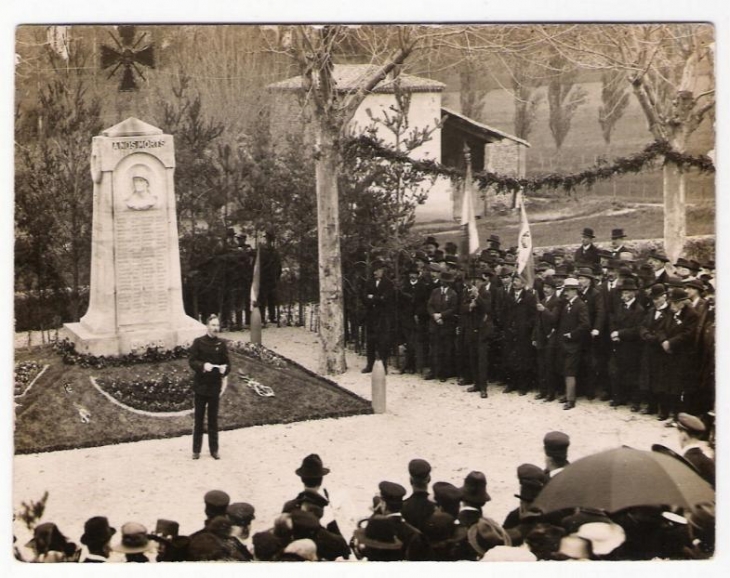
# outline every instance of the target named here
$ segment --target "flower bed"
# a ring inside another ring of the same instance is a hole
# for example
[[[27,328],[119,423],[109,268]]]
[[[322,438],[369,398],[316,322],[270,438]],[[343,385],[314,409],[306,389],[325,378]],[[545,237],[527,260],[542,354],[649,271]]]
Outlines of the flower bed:
[[[122,404],[137,410],[162,413],[189,410],[193,408],[193,392],[192,387],[193,377],[189,371],[184,371],[168,366],[165,374],[151,366],[143,373],[137,374],[129,378],[113,377],[100,377],[95,380],[98,386]]]
[[[43,364],[33,361],[26,361],[24,362],[16,363],[14,370],[14,395],[17,396],[22,394],[33,381],[41,372],[45,368]]]

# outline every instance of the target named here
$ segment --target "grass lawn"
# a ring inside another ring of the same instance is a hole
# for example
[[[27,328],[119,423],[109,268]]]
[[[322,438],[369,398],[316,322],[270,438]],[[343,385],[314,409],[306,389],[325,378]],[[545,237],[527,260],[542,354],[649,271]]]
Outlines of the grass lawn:
[[[182,375],[190,370],[185,359],[164,362],[105,369],[84,368],[64,364],[61,358],[48,347],[32,350],[16,350],[16,364],[32,362],[49,366],[24,395],[15,399],[15,453],[20,454],[104,445],[154,438],[165,438],[186,435],[192,433],[193,413],[150,415],[137,413],[113,403],[94,386],[90,378],[131,382],[149,376]],[[219,424],[223,430],[275,423],[282,423],[372,413],[371,403],[289,360],[281,367],[275,367],[237,352],[231,352],[232,370],[227,388],[221,398]],[[259,382],[272,388],[275,393],[275,397],[261,397],[238,378],[239,370]],[[192,408],[192,393],[187,407]]]

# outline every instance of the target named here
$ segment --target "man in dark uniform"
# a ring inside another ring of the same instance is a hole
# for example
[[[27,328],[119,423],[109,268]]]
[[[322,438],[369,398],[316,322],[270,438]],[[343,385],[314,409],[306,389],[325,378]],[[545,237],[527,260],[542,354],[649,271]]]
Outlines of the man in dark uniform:
[[[584,350],[581,355],[581,364],[578,377],[578,385],[588,400],[592,400],[595,396],[599,378],[598,374],[600,351],[602,344],[602,333],[605,329],[605,315],[604,300],[600,293],[593,285],[596,278],[590,267],[580,267],[575,274],[581,286],[579,297],[586,304],[589,316],[590,330],[590,337],[584,341]]]
[[[505,394],[518,389],[520,395],[526,395],[533,385],[535,360],[535,352],[532,344],[532,340],[537,311],[537,301],[534,293],[526,289],[524,279],[519,275],[514,275],[512,282],[512,289],[505,300],[505,312],[506,316],[505,331],[505,350],[509,372],[509,382]]]
[[[221,391],[223,378],[230,373],[230,362],[225,342],[218,338],[220,323],[217,316],[211,315],[207,320],[207,334],[194,340],[189,352],[189,364],[195,373],[193,387],[195,396],[194,403],[193,459],[199,459],[202,446],[203,429],[206,407],[208,411],[208,422],[207,426],[209,448],[211,455],[215,460],[220,459],[218,437],[218,419],[219,399]]]
[[[683,451],[683,457],[689,461],[706,481],[715,487],[715,460],[712,456],[713,454],[706,442],[701,439],[705,436],[707,428],[704,423],[698,417],[685,413],[679,413],[677,419],[677,428],[679,432],[680,440],[680,445]]]
[[[564,400],[564,409],[569,410],[575,407],[576,399],[576,379],[584,346],[583,342],[590,338],[590,323],[587,306],[578,296],[580,285],[576,278],[568,277],[564,283],[565,301],[560,309],[556,329],[558,341],[557,362],[556,366],[561,374],[565,379],[566,394]]]
[[[381,359],[386,370],[389,352],[394,301],[394,288],[392,283],[385,275],[385,263],[381,260],[377,260],[372,263],[373,278],[365,285],[361,299],[366,310],[367,350],[367,364],[361,373],[371,373],[377,356]]]
[[[555,370],[555,357],[557,340],[555,330],[560,304],[560,300],[556,293],[556,283],[554,277],[550,276],[544,279],[543,290],[545,297],[536,306],[537,312],[535,326],[533,332],[533,344],[536,348],[539,391],[535,399],[542,399],[549,402],[555,400],[557,387],[557,376]]]
[[[454,280],[453,274],[445,272],[440,275],[440,284],[432,292],[427,307],[430,318],[429,331],[430,329],[431,370],[425,379],[439,378],[443,383],[452,375],[451,371],[453,355],[456,317],[459,305],[457,293],[450,287]]]
[[[586,266],[591,267],[595,264],[599,263],[600,259],[597,247],[593,244],[593,240],[595,237],[593,229],[587,227],[583,229],[581,240],[581,246],[574,252],[574,261],[577,266]]]
[[[639,331],[646,312],[636,299],[638,288],[634,280],[630,278],[622,279],[618,288],[621,298],[621,305],[614,308],[609,319],[609,331],[612,344],[609,372],[611,379],[611,406],[615,407],[625,404],[630,400],[632,404],[632,411],[638,411],[640,402],[638,387],[642,347]]]
[[[209,490],[204,496],[204,505],[205,521],[202,528],[194,532],[190,536],[191,538],[197,535],[208,531],[208,526],[211,520],[219,516],[225,516],[230,502],[230,498],[229,494],[221,490]]]
[[[431,517],[436,508],[436,504],[429,499],[428,488],[430,481],[431,466],[427,461],[420,459],[414,459],[409,462],[408,468],[412,490],[412,494],[403,501],[403,506],[401,512],[405,520],[410,524],[423,532],[426,521]]]
[[[474,385],[467,391],[480,393],[482,398],[487,398],[488,345],[492,332],[492,296],[487,292],[483,291],[485,282],[481,272],[476,266],[469,266],[468,271],[468,282],[463,293],[460,307],[459,324],[463,339],[465,351],[466,366],[463,372]]]
[[[426,546],[421,532],[406,521],[402,515],[403,498],[406,492],[405,488],[399,484],[388,481],[382,481],[379,485],[379,493],[380,501],[375,511],[376,515],[381,514],[386,516],[393,528],[395,534],[402,544],[402,559],[410,561],[422,561],[426,559]]]

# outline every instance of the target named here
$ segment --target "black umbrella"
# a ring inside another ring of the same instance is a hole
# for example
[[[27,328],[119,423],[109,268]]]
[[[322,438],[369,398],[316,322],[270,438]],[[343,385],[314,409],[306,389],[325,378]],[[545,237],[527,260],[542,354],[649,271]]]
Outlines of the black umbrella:
[[[567,466],[558,474],[551,478],[532,505],[545,513],[578,507],[601,509],[607,512],[614,512],[633,506],[665,506],[691,508],[702,502],[714,502],[715,494],[713,488],[694,471],[678,460],[662,453],[638,450],[624,446],[585,457]]]

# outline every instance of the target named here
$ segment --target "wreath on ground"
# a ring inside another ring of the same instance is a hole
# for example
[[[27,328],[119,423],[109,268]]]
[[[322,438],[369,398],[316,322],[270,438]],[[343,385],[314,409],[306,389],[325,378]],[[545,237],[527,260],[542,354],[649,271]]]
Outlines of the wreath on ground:
[[[14,396],[18,396],[22,395],[43,370],[45,366],[43,364],[33,361],[23,361],[25,362],[16,363],[14,369]]]
[[[193,406],[193,375],[188,371],[168,364],[158,368],[151,366],[130,376],[103,376],[95,378],[96,384],[104,391],[123,405],[136,410],[158,413],[177,412],[191,410]]]

